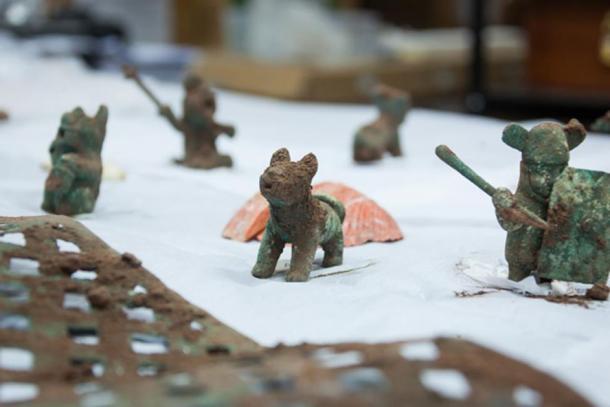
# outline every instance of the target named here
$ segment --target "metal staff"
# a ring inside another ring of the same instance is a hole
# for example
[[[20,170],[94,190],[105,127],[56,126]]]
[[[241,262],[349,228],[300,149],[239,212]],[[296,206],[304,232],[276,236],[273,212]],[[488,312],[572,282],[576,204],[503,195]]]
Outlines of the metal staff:
[[[462,161],[450,148],[445,145],[439,145],[435,151],[437,156],[443,161],[491,197],[496,193],[497,189],[490,184]],[[508,220],[534,227],[545,230],[549,230],[549,224],[538,216],[526,208],[516,203],[513,207],[503,208],[505,216]]]
[[[134,81],[150,99],[157,107],[158,109],[162,109],[164,105],[161,102],[144,83],[140,77],[138,72],[136,68],[130,65],[123,65],[122,69],[125,77]]]

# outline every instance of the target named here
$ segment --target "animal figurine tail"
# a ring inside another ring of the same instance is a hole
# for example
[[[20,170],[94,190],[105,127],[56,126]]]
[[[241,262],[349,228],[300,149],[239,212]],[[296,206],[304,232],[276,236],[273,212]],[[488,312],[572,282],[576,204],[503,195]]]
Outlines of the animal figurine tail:
[[[327,194],[314,194],[315,198],[329,205],[336,213],[341,221],[342,223],[345,219],[345,208],[343,204],[339,200],[332,196]]]

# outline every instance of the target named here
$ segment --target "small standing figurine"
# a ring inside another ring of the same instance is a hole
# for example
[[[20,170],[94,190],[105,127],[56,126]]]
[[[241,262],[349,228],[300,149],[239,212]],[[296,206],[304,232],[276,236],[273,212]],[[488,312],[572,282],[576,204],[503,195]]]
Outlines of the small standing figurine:
[[[252,271],[253,276],[260,278],[268,278],[273,275],[278,260],[286,244],[292,242],[292,256],[289,270],[286,275],[286,281],[295,282],[307,281],[311,270],[317,247],[321,246],[324,251],[323,267],[330,267],[342,264],[344,244],[342,226],[345,215],[345,209],[341,202],[329,195],[313,195],[311,191],[311,182],[318,169],[317,157],[310,153],[297,162],[291,162],[288,150],[284,148],[273,153],[269,166],[260,177],[260,192],[270,204],[270,217],[259,249],[257,261]]]
[[[102,105],[94,117],[88,117],[80,107],[62,116],[60,126],[55,139],[51,145],[50,150],[52,165],[50,173],[46,181],[42,209],[50,213],[71,216],[84,213],[89,213],[93,211],[99,194],[102,174],[102,166],[101,153],[105,137],[108,117],[108,109]]]
[[[591,130],[595,132],[604,133],[610,134],[610,109],[605,115],[597,119],[591,126]]]
[[[143,82],[134,67],[124,66],[124,73],[127,78],[134,80],[159,109],[159,113],[168,120],[171,125],[184,136],[184,147],[185,153],[184,158],[176,160],[176,163],[192,168],[203,169],[209,169],[221,167],[232,167],[233,163],[231,157],[218,152],[216,146],[216,140],[219,135],[224,134],[234,138],[235,130],[233,126],[220,124],[215,121],[216,103],[215,95],[204,80],[195,75],[188,76],[184,81],[185,97],[183,103],[183,117],[179,120],[172,111],[170,107],[160,102]]]
[[[509,266],[509,279],[519,281],[533,274],[539,281],[558,280],[605,284],[610,270],[610,194],[610,175],[602,172],[569,167],[570,151],[582,143],[586,135],[585,128],[574,118],[565,126],[554,123],[543,123],[528,131],[519,125],[511,124],[505,128],[502,139],[507,145],[522,152],[519,183],[515,194],[504,188],[494,188],[463,163],[445,146],[437,146],[437,155],[455,169],[492,197],[499,223],[508,232],[505,249],[505,256]]]
[[[353,157],[356,162],[364,163],[382,159],[384,154],[387,152],[394,156],[402,156],[402,152],[400,141],[399,127],[403,122],[410,107],[410,99],[407,93],[397,89],[381,84],[377,84],[370,87],[368,91],[372,101],[379,110],[379,117],[373,122],[359,129],[355,136],[353,147]]]

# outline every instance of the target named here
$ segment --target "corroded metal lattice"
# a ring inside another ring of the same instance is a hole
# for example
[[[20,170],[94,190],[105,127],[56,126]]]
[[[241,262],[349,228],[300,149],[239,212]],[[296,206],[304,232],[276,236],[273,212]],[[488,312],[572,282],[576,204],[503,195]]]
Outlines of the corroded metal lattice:
[[[129,405],[165,406],[258,405],[442,405],[449,403],[468,405],[529,405],[533,402],[548,405],[588,405],[587,401],[558,381],[521,363],[466,341],[443,339],[376,345],[352,344],[264,348],[219,322],[204,311],[188,303],[147,271],[132,254],[118,254],[76,221],[59,215],[30,218],[0,218],[0,402],[24,401],[32,405],[80,405],[84,406]]]

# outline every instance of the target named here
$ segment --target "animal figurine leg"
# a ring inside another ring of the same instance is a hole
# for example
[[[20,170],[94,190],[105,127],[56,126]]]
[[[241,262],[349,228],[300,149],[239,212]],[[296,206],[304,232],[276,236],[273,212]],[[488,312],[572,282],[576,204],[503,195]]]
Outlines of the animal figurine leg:
[[[264,234],[258,254],[256,263],[252,271],[252,275],[257,278],[270,278],[275,271],[276,265],[285,245],[285,243],[271,232],[269,226],[268,226]]]
[[[388,146],[388,152],[394,157],[399,157],[403,155],[400,143],[400,138],[398,132],[395,132],[392,137],[390,142]]]
[[[96,199],[92,190],[88,188],[78,188],[70,194],[67,200],[71,208],[72,212],[76,214],[81,213],[88,213],[93,212],[95,207]]]
[[[520,281],[530,276],[537,269],[537,260],[542,241],[543,233],[539,230],[532,227],[524,227],[524,228],[508,233],[506,243],[506,249],[505,251],[506,259],[509,265],[509,279],[515,281]]]
[[[63,205],[76,177],[74,171],[67,167],[62,165],[58,165],[52,169],[48,178],[46,181],[42,209],[51,213],[56,213]]]
[[[342,233],[334,239],[329,240],[329,241],[322,245],[323,251],[324,249],[323,267],[331,267],[341,265],[343,262],[343,250],[344,246],[343,235]]]
[[[527,265],[520,264],[513,262],[509,262],[509,279],[513,281],[520,281],[530,276],[532,271]]]
[[[219,154],[211,154],[213,155],[199,157],[188,160],[177,161],[175,162],[180,163],[186,165],[187,167],[201,169],[211,169],[223,167],[232,167],[233,163],[231,156]]]
[[[355,161],[364,163],[379,160],[383,157],[384,148],[381,141],[379,139],[379,134],[366,127],[358,131],[353,144],[353,158]]]
[[[229,155],[219,154],[216,160],[217,165],[215,166],[220,167],[229,167],[229,168],[233,166],[233,161],[231,157]]]
[[[290,269],[287,273],[285,279],[288,282],[304,282],[308,280],[313,263],[318,243],[317,241],[309,241],[294,243],[292,249],[292,255]]]

